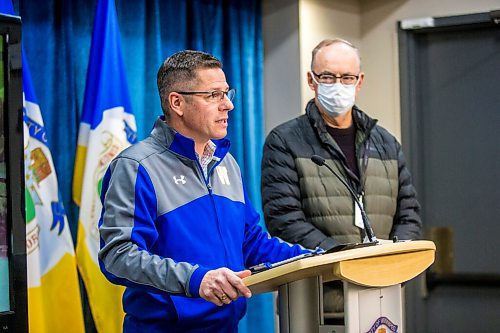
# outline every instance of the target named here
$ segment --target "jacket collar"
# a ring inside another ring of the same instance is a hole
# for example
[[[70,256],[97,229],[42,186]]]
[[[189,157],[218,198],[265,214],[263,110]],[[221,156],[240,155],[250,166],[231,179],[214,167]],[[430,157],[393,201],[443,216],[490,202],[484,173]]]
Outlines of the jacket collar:
[[[306,114],[311,124],[318,134],[320,140],[325,146],[327,150],[334,155],[340,156],[338,157],[345,162],[339,164],[339,169],[351,178],[356,182],[352,185],[363,183],[354,173],[346,168],[345,156],[341,149],[327,130],[325,122],[313,99],[306,105]],[[359,147],[366,151],[366,148],[361,147],[362,142],[370,142],[366,139],[369,137],[371,130],[375,127],[377,120],[371,118],[356,106],[353,106],[353,110],[352,114],[354,123],[357,129],[356,134],[356,149],[359,153]],[[362,176],[363,178],[364,170],[360,169],[361,178]],[[362,156],[360,152],[358,156]]]
[[[195,149],[195,143],[193,139],[183,136],[165,122],[164,116],[160,116],[156,121],[153,129],[150,135],[163,146],[177,154],[192,160],[197,160]],[[230,147],[230,141],[225,138],[218,140],[211,140],[216,144],[216,149],[214,155],[220,159],[223,159],[228,152]]]

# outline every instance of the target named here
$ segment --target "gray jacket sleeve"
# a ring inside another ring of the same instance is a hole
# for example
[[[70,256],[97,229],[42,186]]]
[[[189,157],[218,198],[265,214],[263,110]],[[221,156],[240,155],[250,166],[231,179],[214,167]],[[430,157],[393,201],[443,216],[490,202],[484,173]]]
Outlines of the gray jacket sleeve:
[[[101,246],[98,256],[101,270],[110,281],[114,283],[155,292],[163,291],[176,294],[185,294],[189,296],[198,296],[199,284],[206,270],[198,266],[183,262],[176,262],[170,258],[164,258],[150,251],[150,249],[158,237],[155,221],[157,217],[157,203],[153,185],[145,169],[135,160],[128,158],[118,158],[113,161],[105,175],[103,182],[101,198],[103,206],[99,227]]]
[[[420,205],[417,199],[417,195],[416,190],[412,183],[411,175],[406,165],[406,161],[400,145],[398,143],[398,161],[399,183],[399,188],[397,200],[397,210],[394,218],[391,236],[397,236],[399,239],[404,240],[417,239],[421,237],[422,222],[420,216]]]

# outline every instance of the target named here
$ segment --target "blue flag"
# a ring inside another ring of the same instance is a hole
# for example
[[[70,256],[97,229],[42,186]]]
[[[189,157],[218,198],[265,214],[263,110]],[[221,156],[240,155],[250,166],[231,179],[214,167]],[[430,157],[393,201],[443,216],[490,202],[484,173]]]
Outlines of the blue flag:
[[[114,0],[97,1],[97,6],[94,24],[81,121],[79,129],[78,142],[73,181],[73,199],[80,209],[76,255],[78,266],[87,291],[90,306],[97,331],[104,333],[121,332],[124,314],[122,309],[121,300],[124,288],[110,283],[100,271],[98,263],[99,239],[97,225],[102,207],[100,200],[102,178],[110,162],[117,154],[136,140],[136,122],[131,107],[121,47],[119,30]]]

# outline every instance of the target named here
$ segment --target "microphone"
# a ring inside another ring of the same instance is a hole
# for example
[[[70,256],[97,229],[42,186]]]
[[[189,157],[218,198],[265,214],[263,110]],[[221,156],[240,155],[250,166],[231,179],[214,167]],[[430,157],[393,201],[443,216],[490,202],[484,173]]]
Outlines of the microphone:
[[[353,189],[347,183],[343,178],[339,176],[335,170],[330,167],[326,162],[324,158],[318,155],[314,155],[310,157],[312,161],[319,166],[324,166],[338,178],[341,182],[349,191],[352,197],[360,210],[362,218],[363,225],[369,242],[378,242],[367,216],[365,211],[362,205],[359,201]]]

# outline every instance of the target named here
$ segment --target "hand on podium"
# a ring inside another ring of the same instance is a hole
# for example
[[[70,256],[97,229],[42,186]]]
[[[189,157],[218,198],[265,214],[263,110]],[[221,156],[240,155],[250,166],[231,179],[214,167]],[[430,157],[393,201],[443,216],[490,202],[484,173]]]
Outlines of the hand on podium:
[[[251,275],[250,270],[245,270],[237,272],[234,272],[227,268],[219,268],[219,269],[208,271],[202,279],[199,290],[200,297],[219,306],[226,304],[229,304],[241,296],[248,298],[252,296],[251,292],[245,285],[242,280],[242,279]]]

